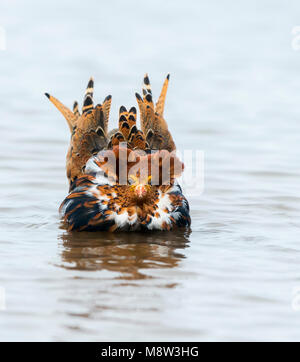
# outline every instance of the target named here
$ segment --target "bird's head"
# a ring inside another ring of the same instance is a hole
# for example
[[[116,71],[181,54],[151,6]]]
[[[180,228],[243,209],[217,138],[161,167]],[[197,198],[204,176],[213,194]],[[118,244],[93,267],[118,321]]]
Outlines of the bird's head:
[[[130,183],[131,181],[130,189],[134,196],[137,200],[142,200],[146,199],[148,195],[151,188],[150,181],[151,183],[151,176],[148,176],[146,179],[142,180],[135,176],[130,176]]]

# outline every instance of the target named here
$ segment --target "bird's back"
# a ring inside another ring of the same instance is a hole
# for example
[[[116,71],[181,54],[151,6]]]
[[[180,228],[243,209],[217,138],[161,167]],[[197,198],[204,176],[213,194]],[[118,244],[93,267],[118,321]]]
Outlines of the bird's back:
[[[78,102],[74,103],[73,112],[52,96],[46,94],[52,103],[57,107],[67,120],[71,133],[71,138],[66,163],[67,176],[69,181],[69,194],[63,202],[60,209],[69,230],[103,231],[168,230],[180,227],[190,226],[189,206],[176,180],[183,170],[183,165],[175,154],[175,145],[166,122],[163,117],[165,100],[169,79],[169,74],[165,81],[158,101],[154,106],[148,74],[144,76],[143,97],[136,93],[140,114],[141,130],[137,126],[137,114],[136,107],[131,107],[128,111],[124,106],[120,106],[118,128],[109,132],[108,126],[111,102],[111,95],[107,96],[102,104],[94,106],[93,99],[94,82],[91,78],[86,89],[81,115],[78,108]]]

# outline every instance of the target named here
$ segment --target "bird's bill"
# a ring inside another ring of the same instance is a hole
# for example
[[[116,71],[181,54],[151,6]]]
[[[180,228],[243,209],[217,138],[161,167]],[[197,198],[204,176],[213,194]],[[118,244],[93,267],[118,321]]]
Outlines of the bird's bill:
[[[134,191],[137,197],[141,199],[145,197],[147,194],[148,190],[147,186],[148,185],[140,184],[135,187]]]

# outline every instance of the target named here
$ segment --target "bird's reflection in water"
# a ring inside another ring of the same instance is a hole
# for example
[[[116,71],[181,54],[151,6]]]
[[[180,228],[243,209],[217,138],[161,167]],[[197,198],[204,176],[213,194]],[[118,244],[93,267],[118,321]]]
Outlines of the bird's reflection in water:
[[[62,252],[62,266],[67,269],[84,270],[104,270],[118,273],[117,278],[131,280],[143,279],[148,277],[146,273],[142,273],[144,269],[171,268],[176,267],[185,256],[181,251],[188,246],[190,231],[177,231],[175,232],[156,232],[151,234],[139,233],[117,233],[65,232],[60,237],[63,245]]]

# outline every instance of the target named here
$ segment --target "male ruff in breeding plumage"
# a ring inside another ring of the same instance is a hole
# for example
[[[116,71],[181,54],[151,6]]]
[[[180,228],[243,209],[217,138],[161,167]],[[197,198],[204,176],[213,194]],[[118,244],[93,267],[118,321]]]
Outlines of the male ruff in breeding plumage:
[[[131,107],[128,112],[124,106],[119,107],[119,128],[108,132],[108,125],[111,102],[111,95],[107,96],[102,104],[94,106],[93,99],[94,82],[91,77],[86,90],[82,111],[80,115],[77,102],[74,103],[73,112],[52,96],[46,93],[49,99],[65,117],[71,132],[71,138],[66,163],[66,169],[69,182],[69,194],[62,203],[60,207],[64,222],[70,231],[143,231],[166,230],[189,227],[191,223],[189,212],[189,206],[176,179],[180,176],[183,170],[183,165],[176,155],[176,148],[163,115],[166,95],[169,81],[169,74],[165,80],[161,93],[155,106],[153,102],[149,78],[147,73],[144,78],[143,97],[136,93],[140,114],[141,131],[136,126],[136,107]]]

